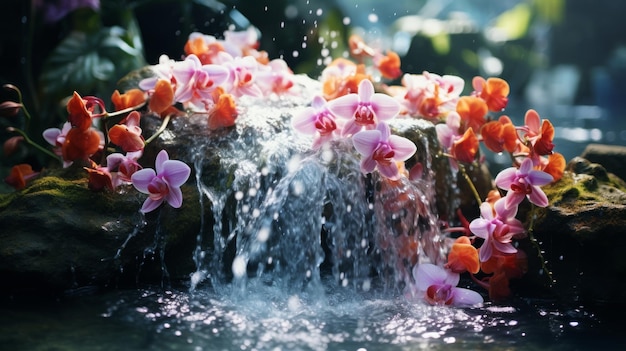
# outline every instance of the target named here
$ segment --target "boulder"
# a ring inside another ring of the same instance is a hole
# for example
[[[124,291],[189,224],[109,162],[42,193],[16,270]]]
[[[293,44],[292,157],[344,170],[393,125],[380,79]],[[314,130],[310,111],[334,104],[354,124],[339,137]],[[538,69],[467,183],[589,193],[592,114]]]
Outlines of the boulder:
[[[526,288],[523,293],[547,292],[567,302],[611,303],[624,304],[626,297],[626,240],[626,183],[600,165],[580,157],[576,157],[569,162],[563,178],[559,182],[542,188],[550,199],[549,207],[535,209],[534,221],[531,213],[527,218],[526,225],[532,224],[532,233],[537,242],[525,242],[522,246],[529,255],[529,272],[520,285]],[[542,252],[545,265],[541,264],[539,252]]]

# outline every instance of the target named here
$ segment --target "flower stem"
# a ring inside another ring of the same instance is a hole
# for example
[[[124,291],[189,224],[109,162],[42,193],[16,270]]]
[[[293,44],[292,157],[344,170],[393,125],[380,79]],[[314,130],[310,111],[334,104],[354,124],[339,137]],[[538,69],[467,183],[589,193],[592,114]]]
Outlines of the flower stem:
[[[144,144],[146,145],[153,141],[157,137],[165,130],[171,118],[171,115],[167,115],[163,120],[162,124],[161,125],[157,131],[149,138],[146,140]]]
[[[38,144],[28,137],[28,135],[22,130],[17,128],[11,127],[7,129],[7,130],[11,132],[15,132],[21,135],[27,143],[34,147],[38,150],[53,158],[58,160],[62,162],[62,159],[57,155],[53,153],[49,150],[45,148]]]
[[[552,286],[553,280],[552,272],[548,268],[539,243],[533,234],[533,230],[535,215],[536,206],[533,204],[531,204],[530,218],[530,222],[528,230],[528,237],[532,245],[536,251],[539,259],[541,263],[541,269],[547,274],[549,281],[549,285]]]
[[[467,173],[465,168],[462,164],[458,164],[459,169],[462,175],[468,184],[478,204],[480,205],[483,201],[480,197],[480,196],[473,182]]]

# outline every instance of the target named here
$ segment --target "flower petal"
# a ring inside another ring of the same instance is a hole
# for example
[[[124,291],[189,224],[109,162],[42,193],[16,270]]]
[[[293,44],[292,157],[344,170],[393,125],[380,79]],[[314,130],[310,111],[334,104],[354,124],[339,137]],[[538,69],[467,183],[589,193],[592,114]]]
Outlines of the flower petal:
[[[542,171],[533,170],[528,173],[528,177],[529,183],[536,186],[540,186],[548,184],[552,182],[553,180],[553,176],[547,173]]]
[[[171,188],[177,188],[184,184],[188,180],[191,170],[189,166],[182,161],[174,160],[166,160],[162,165],[162,169],[160,174],[162,174],[164,179],[167,181]]]
[[[359,83],[358,90],[358,96],[361,102],[369,102],[372,96],[375,95],[375,91],[374,87],[372,83],[369,79],[364,79]]]
[[[458,307],[469,306],[473,306],[478,305],[483,303],[484,301],[481,295],[473,290],[462,288],[456,288],[455,286],[452,290],[454,296],[453,301],[453,305]]]
[[[150,168],[146,168],[136,172],[131,176],[131,180],[134,187],[139,191],[146,194],[149,194],[148,187],[153,178],[157,175],[154,170]]]
[[[61,135],[61,130],[57,128],[49,128],[43,131],[43,137],[51,146],[56,146],[56,143],[57,137]]]
[[[405,161],[411,157],[416,152],[417,148],[413,142],[406,138],[395,135],[390,135],[388,141],[389,145],[393,148],[395,154],[393,159],[400,161]]]
[[[304,134],[314,134],[317,130],[314,122],[316,115],[316,110],[312,107],[307,107],[299,113],[295,115],[292,119],[292,127],[297,131]]]
[[[515,167],[511,167],[501,171],[496,177],[495,180],[495,184],[500,188],[505,190],[509,190],[511,189],[511,185],[514,181],[516,176],[517,169]]]
[[[370,156],[376,149],[381,140],[381,132],[378,130],[366,130],[356,133],[352,138],[354,147],[361,155],[366,156]]]
[[[159,207],[162,203],[164,199],[154,200],[148,197],[144,202],[141,209],[139,210],[143,213],[147,213],[152,211]]]
[[[357,94],[348,94],[332,100],[328,104],[328,109],[335,115],[340,118],[348,119],[353,118],[356,110],[359,105],[359,98]]]
[[[427,263],[419,263],[413,271],[414,278],[417,286],[418,290],[424,291],[430,286],[436,284],[441,284],[446,280],[447,276],[446,272],[443,268],[433,264]]]
[[[490,235],[489,228],[490,221],[483,218],[476,218],[470,223],[469,228],[471,232],[475,234],[475,235],[484,239],[485,239]]]
[[[160,175],[163,171],[163,165],[165,161],[169,160],[169,156],[166,150],[161,150],[157,155],[157,156],[155,160],[155,167],[156,173]]]
[[[171,206],[175,208],[180,208],[182,204],[183,200],[183,195],[181,189],[178,187],[170,187],[169,191],[165,198],[165,201]]]
[[[549,203],[549,201],[546,195],[543,191],[543,190],[536,186],[532,186],[532,191],[528,196],[530,202],[540,207],[546,207]]]
[[[379,121],[388,120],[396,116],[399,112],[401,108],[400,104],[397,100],[386,94],[376,93],[371,98],[371,107]]]
[[[398,175],[398,167],[396,163],[394,162],[390,162],[388,163],[378,163],[377,166],[380,173],[387,178],[393,179],[397,179]]]

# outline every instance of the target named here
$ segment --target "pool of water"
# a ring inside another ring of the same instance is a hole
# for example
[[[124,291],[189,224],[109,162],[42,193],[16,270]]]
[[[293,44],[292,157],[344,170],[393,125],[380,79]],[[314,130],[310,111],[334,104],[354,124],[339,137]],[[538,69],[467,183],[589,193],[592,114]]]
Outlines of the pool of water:
[[[619,313],[609,308],[587,308],[583,306],[563,306],[549,300],[515,298],[503,303],[486,303],[483,307],[465,309],[429,306],[373,289],[367,292],[357,292],[350,288],[329,288],[292,294],[276,287],[262,283],[251,283],[243,289],[225,285],[218,290],[206,287],[190,293],[186,287],[166,290],[158,287],[102,292],[86,296],[76,296],[50,301],[4,298],[0,306],[0,344],[3,350],[311,350],[602,350],[620,350],[626,348],[626,338],[623,334]]]

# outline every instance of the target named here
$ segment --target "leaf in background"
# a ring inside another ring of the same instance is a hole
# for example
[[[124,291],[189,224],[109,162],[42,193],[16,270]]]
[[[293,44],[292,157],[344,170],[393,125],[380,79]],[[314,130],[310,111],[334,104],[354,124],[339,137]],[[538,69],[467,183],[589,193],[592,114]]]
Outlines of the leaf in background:
[[[141,41],[136,38],[127,38],[127,31],[119,27],[108,27],[90,35],[77,31],[71,32],[55,49],[46,60],[40,79],[42,94],[57,97],[63,97],[74,91],[80,91],[82,95],[93,95],[106,97],[110,95],[114,89],[117,80],[129,72],[145,65],[141,45]]]

